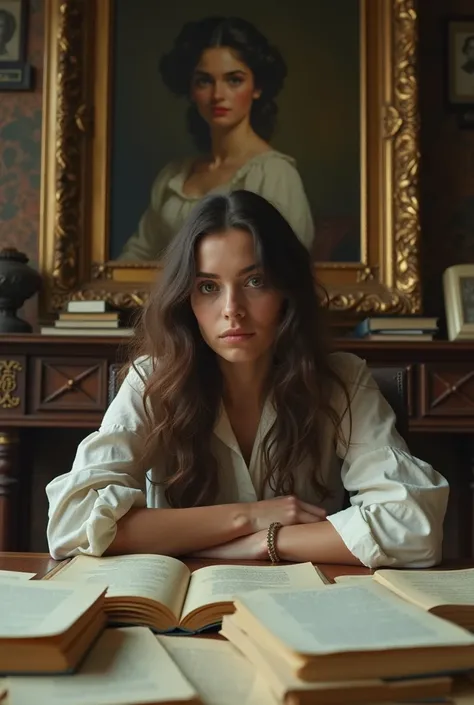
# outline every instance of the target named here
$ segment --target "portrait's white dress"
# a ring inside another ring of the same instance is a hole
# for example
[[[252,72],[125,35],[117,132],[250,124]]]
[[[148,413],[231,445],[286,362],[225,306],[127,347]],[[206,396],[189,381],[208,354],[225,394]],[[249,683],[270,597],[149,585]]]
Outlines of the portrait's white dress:
[[[303,244],[310,250],[314,239],[314,229],[310,209],[301,178],[297,170],[295,160],[289,156],[274,150],[270,150],[254,157],[239,169],[228,183],[212,189],[209,193],[221,193],[241,189],[245,189],[261,195],[273,204],[287,220]],[[167,245],[183,224],[201,196],[183,194],[183,187],[193,162],[192,158],[169,163],[158,175],[152,186],[150,204],[140,220],[137,232],[129,238],[118,259],[127,261],[154,260],[162,254]]]

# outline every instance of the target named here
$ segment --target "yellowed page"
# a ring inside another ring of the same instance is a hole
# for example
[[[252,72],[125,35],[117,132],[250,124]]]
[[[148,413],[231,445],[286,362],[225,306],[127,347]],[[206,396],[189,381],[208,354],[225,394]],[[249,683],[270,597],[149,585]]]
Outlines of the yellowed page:
[[[31,578],[35,577],[36,573],[31,573],[15,571],[0,570],[0,580],[8,579],[14,581],[18,580],[22,580],[26,581],[31,579]]]
[[[361,582],[368,582],[366,581],[372,582],[374,576],[370,575],[343,575],[335,577],[334,579],[337,584],[345,584],[350,583],[357,584]]]
[[[231,644],[225,641],[188,637],[161,637],[156,637],[164,647],[199,694],[205,705],[277,705],[268,685],[248,660],[244,658]]]
[[[190,575],[188,568],[180,561],[174,558],[160,555],[142,554],[100,558],[85,556],[76,557],[50,579],[52,583],[63,580],[78,582],[86,582],[90,583],[99,582],[108,586],[107,597],[144,597],[158,602],[169,608],[178,621],[186,593]]]
[[[364,581],[358,584],[351,583],[294,591],[261,591],[240,595],[236,602],[238,622],[241,627],[256,639],[265,634],[271,634],[294,653],[327,654],[349,651],[377,650],[419,646],[474,645],[474,636],[463,629],[436,617],[402,600],[377,584]]]
[[[336,682],[312,682],[304,681],[295,674],[288,662],[276,652],[267,648],[261,643],[256,642],[245,632],[239,628],[234,615],[224,616],[221,633],[259,670],[271,687],[276,697],[281,700],[288,692],[332,690],[344,690],[349,694],[352,688],[377,687],[383,688],[383,682],[379,679]]]
[[[235,596],[254,590],[265,589],[278,589],[293,590],[305,587],[319,587],[327,585],[310,562],[291,565],[245,566],[234,565],[230,566],[220,565],[201,568],[193,573],[182,612],[182,618],[200,606],[220,602],[232,602]]]
[[[374,579],[385,587],[389,588],[397,594],[427,609],[442,605],[474,605],[474,569],[447,571],[410,571],[388,570],[379,570],[373,575]]]
[[[107,589],[104,584],[80,586],[68,583],[56,584],[39,581],[12,581],[8,579],[0,582],[0,638],[47,636],[61,633],[68,629],[100,596]]]
[[[9,680],[9,705],[31,705],[35,703],[51,705],[129,705],[165,702],[185,703],[198,701],[195,689],[183,675],[165,650],[156,640],[151,631],[145,628],[106,629],[91,651],[78,673],[68,676],[16,677]]]

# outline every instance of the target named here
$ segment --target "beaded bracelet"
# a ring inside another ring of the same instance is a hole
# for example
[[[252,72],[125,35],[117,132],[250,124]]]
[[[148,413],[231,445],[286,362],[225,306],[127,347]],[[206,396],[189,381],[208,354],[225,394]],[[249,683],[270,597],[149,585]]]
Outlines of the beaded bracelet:
[[[267,536],[267,548],[268,554],[272,564],[276,564],[281,560],[276,549],[276,538],[278,531],[284,526],[279,522],[274,522],[269,525]]]

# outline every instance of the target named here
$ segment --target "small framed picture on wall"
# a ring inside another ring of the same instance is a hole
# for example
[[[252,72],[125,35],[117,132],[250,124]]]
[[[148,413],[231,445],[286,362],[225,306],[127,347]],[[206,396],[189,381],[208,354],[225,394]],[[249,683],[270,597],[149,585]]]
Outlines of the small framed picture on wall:
[[[448,336],[449,340],[474,340],[474,264],[453,265],[445,270],[443,276],[443,286]]]
[[[26,59],[27,0],[0,0],[0,91],[7,90],[28,90],[31,86],[31,68]]]
[[[452,18],[447,21],[447,64],[448,98],[449,102],[452,106],[469,107],[474,107],[474,16],[467,18]]]

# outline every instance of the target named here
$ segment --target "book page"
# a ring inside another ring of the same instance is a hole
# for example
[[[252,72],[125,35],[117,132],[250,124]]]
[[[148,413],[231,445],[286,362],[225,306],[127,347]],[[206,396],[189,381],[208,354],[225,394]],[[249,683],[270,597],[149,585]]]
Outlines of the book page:
[[[342,575],[334,578],[334,581],[339,584],[340,583],[344,583],[344,584],[348,583],[359,584],[362,580],[362,582],[366,581],[373,582],[373,575]]]
[[[64,632],[95,602],[106,589],[106,585],[78,586],[74,584],[65,583],[61,585],[39,581],[12,581],[8,579],[0,582],[0,638],[47,636]]]
[[[165,556],[148,554],[135,555],[113,556],[101,558],[82,556],[76,557],[61,570],[49,579],[53,582],[61,580],[92,583],[99,582],[108,586],[106,597],[144,597],[163,604],[171,610],[178,621],[186,593],[190,575],[189,569],[180,561],[174,558]]]
[[[474,645],[474,636],[460,628],[421,610],[397,597],[384,588],[374,583],[364,582],[356,585],[352,583],[327,586],[323,589],[309,589],[294,591],[254,592],[239,596],[236,602],[238,624],[251,635],[264,633],[273,635],[289,648],[297,653],[326,654],[348,651],[376,650],[419,646]]]
[[[443,571],[407,571],[383,570],[375,572],[374,579],[381,584],[391,589],[398,594],[429,609],[442,605],[474,605],[474,568],[465,570]]]
[[[145,628],[133,627],[129,628],[105,630],[92,649],[78,673],[66,676],[16,677],[8,680],[9,696],[8,705],[31,705],[36,702],[51,705],[128,705],[164,702],[198,702],[196,691],[184,676],[165,650],[156,640],[151,631]]]
[[[16,571],[0,570],[0,580],[8,579],[11,580],[23,580],[27,581],[36,576],[36,573],[29,573]]]
[[[291,589],[326,586],[318,571],[309,563],[290,565],[249,566],[243,565],[219,565],[202,568],[192,574],[188,591],[182,613],[182,618],[197,608],[204,605],[219,602],[232,602],[234,597],[252,590],[265,589]]]
[[[278,705],[266,683],[250,662],[246,659],[229,643],[225,641],[188,637],[156,637],[167,651],[207,705]]]

